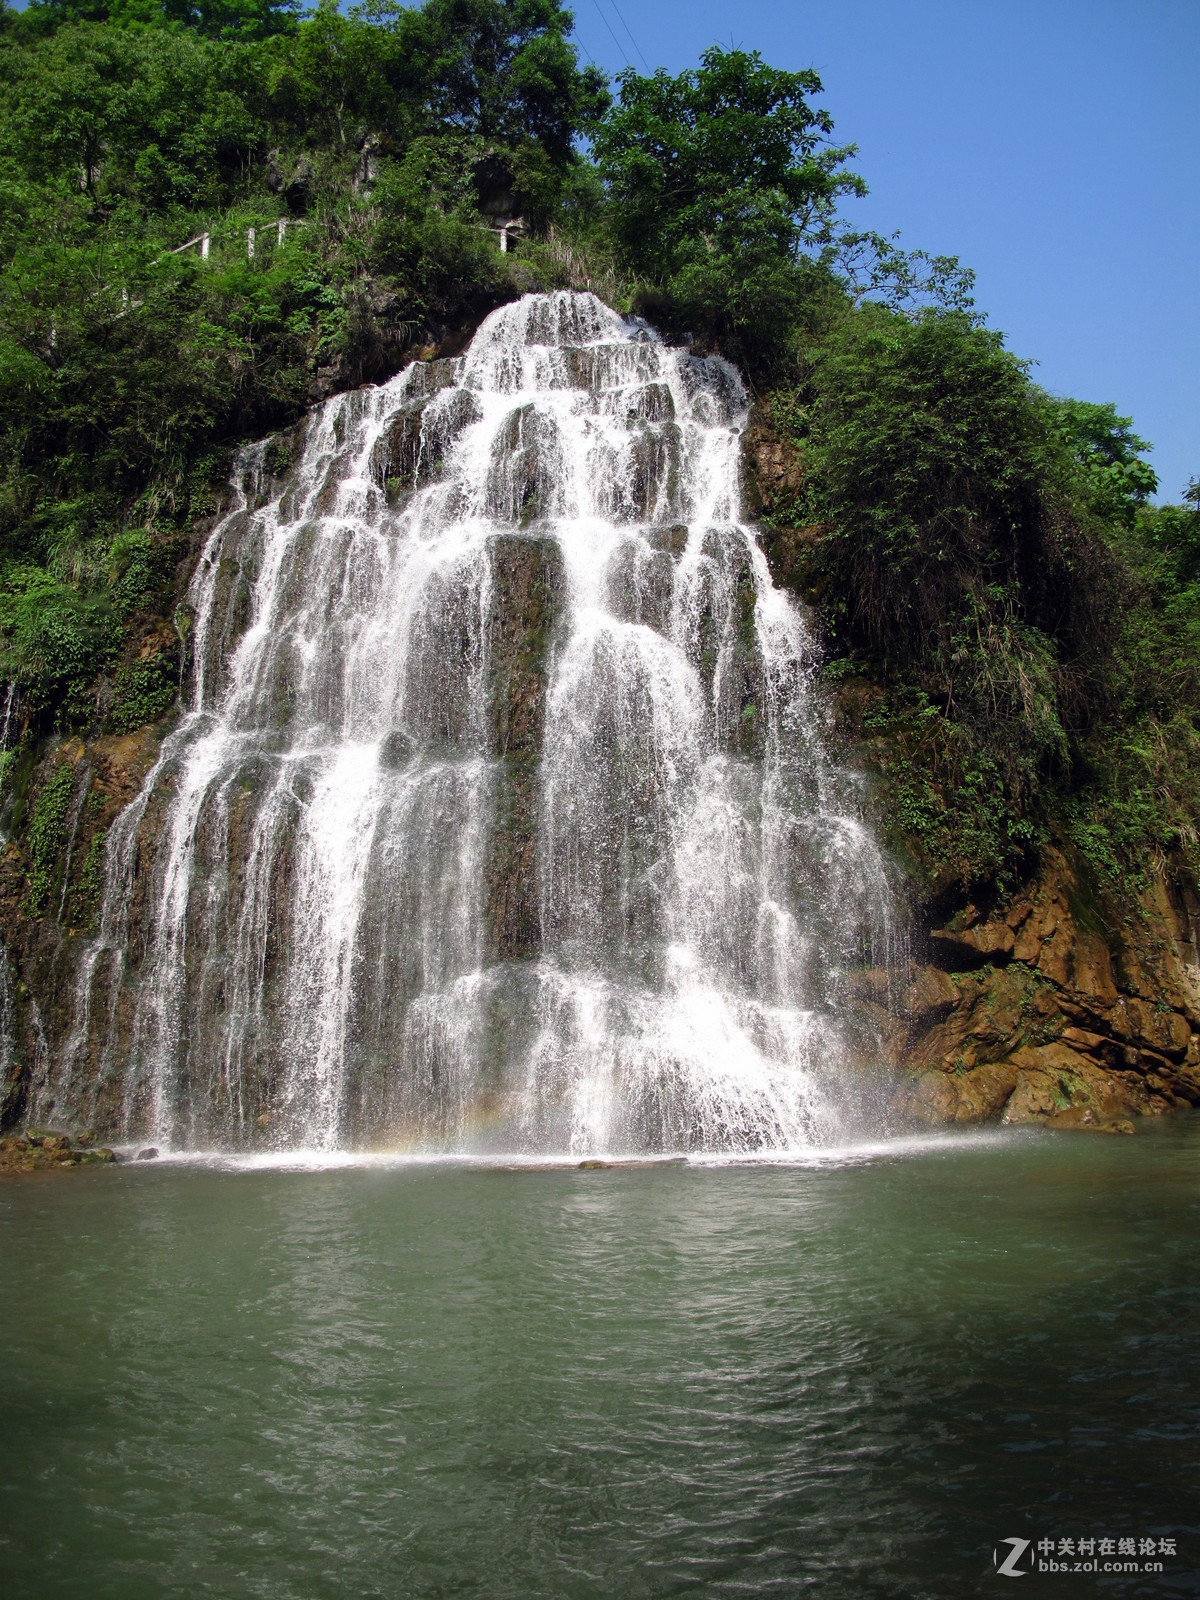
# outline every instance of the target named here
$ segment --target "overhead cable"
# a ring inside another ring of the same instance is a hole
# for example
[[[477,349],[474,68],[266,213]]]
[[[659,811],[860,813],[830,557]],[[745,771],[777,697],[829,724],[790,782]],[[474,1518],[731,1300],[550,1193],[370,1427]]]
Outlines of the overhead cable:
[[[626,65],[632,70],[632,63],[616,35],[612,27],[599,4],[599,0],[593,0],[596,9]]]
[[[615,0],[609,1],[623,28],[647,72],[651,71],[648,63],[617,5]]]

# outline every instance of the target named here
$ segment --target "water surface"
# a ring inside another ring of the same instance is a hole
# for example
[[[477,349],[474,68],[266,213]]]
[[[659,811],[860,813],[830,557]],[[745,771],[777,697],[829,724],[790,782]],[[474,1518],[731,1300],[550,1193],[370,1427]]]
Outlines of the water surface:
[[[1160,1579],[1027,1579],[1029,1593],[1197,1594],[1200,1118],[1125,1138],[979,1136],[797,1164],[544,1169],[402,1164],[287,1171],[161,1163],[15,1180],[0,1187],[0,1593],[21,1596],[376,1596],[953,1595],[1004,1592],[991,1552],[1003,1536],[1174,1536],[1178,1551]]]

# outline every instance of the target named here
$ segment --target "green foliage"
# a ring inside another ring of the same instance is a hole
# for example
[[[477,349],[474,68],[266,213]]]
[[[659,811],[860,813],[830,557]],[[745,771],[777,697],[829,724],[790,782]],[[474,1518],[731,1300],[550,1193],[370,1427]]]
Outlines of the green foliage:
[[[815,72],[785,72],[767,66],[757,54],[714,47],[704,53],[699,69],[672,77],[661,69],[649,78],[628,70],[620,75],[620,102],[595,132],[594,151],[611,197],[610,224],[624,263],[660,292],[649,301],[678,321],[719,336],[731,352],[752,359],[766,357],[770,341],[800,318],[807,277],[801,267],[801,248],[827,237],[838,196],[864,190],[861,180],[845,169],[852,149],[831,144],[832,123],[828,113],[809,104],[823,87]]]
[[[503,266],[489,235],[478,227],[470,165],[460,141],[445,138],[416,140],[402,159],[388,159],[381,165],[378,188],[379,212],[373,238],[374,252],[383,269],[410,285],[410,311],[417,318],[443,313],[456,302],[485,304],[500,290]]]
[[[77,886],[77,903],[86,926],[93,930],[97,921],[104,885],[106,830],[98,827],[93,835],[79,872]]]
[[[908,678],[892,678],[886,699],[866,721],[860,732],[879,759],[881,810],[891,845],[908,867],[922,893],[931,898],[962,892],[992,880],[1011,888],[1024,864],[1046,835],[1045,821],[1038,810],[1034,773],[997,727],[977,720],[965,709],[950,713]]]
[[[894,310],[911,311],[931,307],[972,314],[975,272],[962,266],[957,257],[933,256],[922,250],[904,252],[896,242],[900,234],[886,238],[872,231],[843,230],[821,253],[825,263],[843,283],[854,304],[871,300]]]
[[[128,732],[164,717],[176,703],[179,690],[177,660],[172,652],[161,652],[122,667],[114,677],[112,702],[107,724],[116,732]]]
[[[965,313],[926,309],[904,316],[864,297],[807,342],[803,380],[771,397],[771,421],[802,452],[804,490],[789,515],[820,532],[806,560],[805,583],[819,598],[833,647],[889,686],[888,710],[873,720],[885,772],[885,807],[931,894],[1011,881],[1050,829],[1066,835],[1105,882],[1137,882],[1153,856],[1200,868],[1196,839],[1200,810],[1200,507],[1150,507],[1154,476],[1140,456],[1148,447],[1112,407],[1051,399],[1031,384],[1023,367]]]
[[[315,399],[320,373],[350,384],[387,376],[416,337],[480,315],[530,281],[530,268],[500,256],[494,236],[480,226],[481,171],[548,227],[565,195],[570,216],[594,203],[572,143],[608,102],[600,75],[578,67],[568,15],[555,0],[431,0],[422,8],[377,6],[373,20],[323,4],[301,23],[294,6],[265,0],[67,0],[0,17],[0,674],[18,685],[22,717],[35,728],[86,724],[104,709],[97,685],[122,656],[122,634],[140,615],[169,608],[178,529],[211,510],[235,443],[289,426]],[[112,727],[169,706],[167,683],[151,684],[141,666],[118,675]],[[208,233],[208,259],[186,243]]]
[[[1062,435],[1082,472],[1091,509],[1102,517],[1132,525],[1138,510],[1158,488],[1157,475],[1140,456],[1152,447],[1132,431],[1132,418],[1118,416],[1115,407],[1067,399],[1050,402]]]
[[[1022,366],[1003,350],[1000,339],[961,314],[925,314],[915,321],[871,305],[836,326],[813,353],[807,385],[803,443],[811,467],[808,515],[831,530],[821,549],[821,565],[829,587],[843,597],[847,630],[890,665],[926,660],[949,645],[948,632],[964,628],[995,591],[1008,595],[1037,550],[1044,518],[1040,474],[1044,428]]]
[[[36,801],[28,828],[28,840],[31,859],[27,900],[30,913],[36,915],[43,912],[52,887],[59,857],[65,845],[67,821],[76,774],[70,763],[64,761],[56,765]]]
[[[295,30],[302,9],[301,0],[197,0],[161,0],[161,11],[164,22],[193,28],[201,34],[223,38],[260,39]],[[141,9],[145,7],[146,0],[120,0],[120,6]]]
[[[474,130],[483,141],[510,148],[532,143],[560,168],[568,165],[577,131],[591,131],[610,100],[604,77],[593,65],[581,71],[568,36],[574,19],[556,0],[429,0],[421,12],[398,12],[404,44],[426,54],[431,109],[439,122]]]
[[[275,476],[280,476],[287,472],[293,464],[294,453],[290,444],[284,439],[277,438],[270,441],[265,451],[264,462],[268,472]]]
[[[1076,781],[1065,807],[1070,837],[1104,880],[1140,879],[1150,861],[1178,860],[1200,877],[1200,510],[1187,500],[1182,506],[1138,506],[1131,526],[1124,507],[1115,512],[1111,542],[1119,567],[1119,585],[1108,613],[1107,650],[1102,681],[1105,712],[1081,728],[1076,753]]]
[[[11,566],[5,570],[0,596],[0,675],[17,686],[25,713],[50,720],[85,720],[90,712],[89,697],[95,679],[113,660],[120,640],[110,610],[102,603],[85,598],[41,568]]]
[[[1148,715],[1110,732],[1116,736],[1088,743],[1085,781],[1063,799],[1063,809],[1068,835],[1102,881],[1119,887],[1129,880],[1140,886],[1151,863],[1162,865],[1172,858],[1200,874],[1200,720],[1193,705],[1164,723]]]
[[[150,534],[144,528],[128,528],[121,531],[115,536],[110,546],[106,563],[106,576],[111,589],[115,607],[119,613],[127,612],[152,595],[155,584],[155,575],[153,561],[153,544]]]
[[[205,35],[222,38],[260,39],[296,28],[301,9],[299,0],[201,0],[195,5],[189,0],[35,0],[25,14],[25,26],[38,33],[49,32],[64,22],[106,22],[115,27],[187,27]]]

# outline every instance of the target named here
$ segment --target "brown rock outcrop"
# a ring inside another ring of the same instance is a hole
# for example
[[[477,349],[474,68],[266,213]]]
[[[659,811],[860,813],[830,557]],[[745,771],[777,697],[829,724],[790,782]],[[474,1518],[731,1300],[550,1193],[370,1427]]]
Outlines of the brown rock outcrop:
[[[1180,1104],[1200,1104],[1200,917],[1186,886],[1156,876],[1142,896],[1141,917],[1120,922],[1100,896],[1089,895],[1064,852],[1046,849],[1037,878],[985,918],[971,905],[930,937],[931,965],[916,969],[892,1050],[902,1081],[894,1104],[903,1117],[934,1124],[997,1121],[1126,1130],[1130,1117],[1162,1114]]]
[[[28,1129],[23,1134],[13,1133],[0,1138],[0,1173],[21,1173],[115,1163],[119,1159],[111,1148],[94,1147],[86,1135],[77,1137],[52,1131]]]

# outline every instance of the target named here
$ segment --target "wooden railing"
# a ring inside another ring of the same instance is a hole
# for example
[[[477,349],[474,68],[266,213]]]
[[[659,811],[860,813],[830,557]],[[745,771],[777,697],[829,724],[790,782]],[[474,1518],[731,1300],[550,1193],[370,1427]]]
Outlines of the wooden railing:
[[[179,246],[163,253],[157,260],[161,261],[199,246],[200,259],[209,260],[212,234],[208,229]],[[263,230],[268,233],[273,226],[277,236],[277,248],[282,246],[288,229],[309,226],[305,219],[281,218]],[[258,228],[252,225],[246,227],[246,253],[248,259],[255,259]]]

